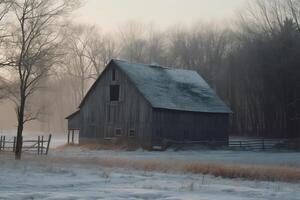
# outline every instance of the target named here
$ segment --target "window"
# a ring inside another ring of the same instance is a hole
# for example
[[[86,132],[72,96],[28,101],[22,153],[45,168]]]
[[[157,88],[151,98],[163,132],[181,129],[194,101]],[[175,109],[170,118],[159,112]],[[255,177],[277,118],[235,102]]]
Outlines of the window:
[[[116,79],[116,70],[114,69],[112,69],[112,81],[115,81]]]
[[[134,137],[135,136],[135,132],[132,128],[129,132],[129,137]]]
[[[119,101],[119,94],[120,86],[118,85],[110,85],[110,101]]]
[[[121,137],[121,129],[119,128],[115,130],[115,136],[119,137],[120,135]]]

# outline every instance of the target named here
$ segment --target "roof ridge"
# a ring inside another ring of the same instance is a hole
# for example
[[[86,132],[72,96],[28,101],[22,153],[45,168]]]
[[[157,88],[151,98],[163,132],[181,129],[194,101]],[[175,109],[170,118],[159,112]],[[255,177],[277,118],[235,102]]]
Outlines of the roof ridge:
[[[157,63],[153,63],[149,64],[136,62],[130,62],[125,60],[119,59],[112,59],[112,61],[121,62],[129,64],[142,65],[146,67],[155,67],[164,69],[169,70],[181,70],[186,71],[197,72],[196,70],[181,68],[169,66],[163,66]]]

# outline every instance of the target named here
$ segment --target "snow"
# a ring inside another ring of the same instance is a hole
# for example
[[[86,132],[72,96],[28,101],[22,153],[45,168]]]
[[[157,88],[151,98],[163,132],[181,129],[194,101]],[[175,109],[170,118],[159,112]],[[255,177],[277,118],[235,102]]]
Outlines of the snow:
[[[98,162],[91,162],[100,158],[119,158],[127,160],[169,160],[214,162],[227,163],[269,165],[286,165],[300,167],[300,152],[259,152],[237,151],[197,150],[178,151],[170,150],[163,152],[150,152],[139,149],[135,151],[101,150],[89,150],[78,147],[67,148],[63,150],[54,148],[66,142],[66,134],[53,134],[53,139],[49,156],[38,156],[31,154],[24,154],[22,161],[15,161],[13,154],[0,153],[0,200],[42,199],[51,200],[65,199],[70,200],[89,199],[94,200],[98,199],[131,200],[145,199],[158,200],[260,200],[300,200],[300,183],[269,182],[263,181],[251,181],[240,179],[226,179],[207,175],[186,173],[175,171],[162,172],[156,171],[148,171],[111,167],[104,167]],[[25,134],[35,138],[36,134]]]
[[[86,162],[98,158],[108,157],[112,158],[135,159],[153,159],[172,160],[176,159],[180,160],[193,161],[191,160],[234,162],[238,163],[283,164],[283,163],[296,165],[300,164],[300,153],[269,153],[247,152],[197,150],[191,151],[175,151],[171,150],[164,152],[149,152],[141,150],[133,151],[91,150],[83,149],[78,147],[74,147],[63,150],[52,149],[49,156],[38,156],[30,154],[24,154],[22,161],[15,161],[12,154],[8,154],[0,153],[0,200],[5,199],[11,200],[26,199],[44,199],[48,200],[57,199],[96,199],[135,200],[139,199],[182,200],[186,199],[191,200],[251,200],[270,200],[293,200],[300,199],[300,184],[293,183],[254,181],[250,181],[239,179],[226,179],[207,175],[175,172],[163,173],[163,172],[103,167],[97,162]],[[92,158],[90,159],[85,159],[80,163],[81,158]]]
[[[52,150],[49,154],[56,155],[64,156],[68,157],[70,156],[83,157],[111,157],[115,158],[136,159],[148,159],[173,160],[196,161],[213,162],[217,162],[231,164],[272,165],[284,165],[295,166],[300,167],[300,152],[264,152],[242,151],[218,150],[196,150],[176,151],[171,149],[166,151],[147,151],[140,149],[135,151],[101,150],[89,150],[82,148],[76,147],[66,149],[62,153],[56,150]]]
[[[0,199],[16,200],[21,199],[44,199],[48,200],[57,199],[110,199],[121,200],[125,199],[134,200],[140,199],[181,200],[206,200],[210,199],[217,200],[238,200],[242,199],[246,200],[251,199],[293,200],[300,199],[300,184],[295,184],[272,182],[248,181],[236,179],[233,180],[193,174],[167,173],[151,172],[113,168],[105,168],[95,165],[76,164],[65,162],[53,162],[52,157],[38,157],[31,155],[26,155],[21,162],[14,161],[12,156],[0,154],[1,158],[0,165]]]

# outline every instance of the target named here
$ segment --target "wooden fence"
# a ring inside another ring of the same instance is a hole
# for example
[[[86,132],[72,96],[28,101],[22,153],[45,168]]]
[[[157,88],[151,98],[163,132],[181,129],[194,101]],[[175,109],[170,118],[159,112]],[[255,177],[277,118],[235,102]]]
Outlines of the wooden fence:
[[[47,155],[49,151],[50,144],[52,135],[50,134],[47,138],[43,136],[38,136],[37,139],[24,139],[24,141],[22,137],[22,152],[28,152],[35,153],[39,155]],[[16,141],[17,141],[16,137],[11,137],[11,138],[4,136],[0,136],[0,152],[3,151],[10,151],[15,152],[16,148]]]
[[[231,139],[228,141],[221,140],[201,141],[188,141],[180,142],[172,140],[166,140],[164,141],[165,147],[168,147],[174,145],[178,147],[186,147],[195,145],[208,147],[209,148],[220,148],[234,150],[240,150],[263,151],[270,151],[291,150],[295,150],[299,151],[300,149],[300,139]]]

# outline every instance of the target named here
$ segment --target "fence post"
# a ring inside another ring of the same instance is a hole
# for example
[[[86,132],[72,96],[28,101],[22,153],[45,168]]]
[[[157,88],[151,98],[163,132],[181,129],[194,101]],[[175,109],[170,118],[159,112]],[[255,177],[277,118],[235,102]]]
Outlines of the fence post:
[[[72,144],[74,144],[74,130],[72,130]]]
[[[44,136],[42,136],[41,145],[41,155],[43,155],[44,141]]]
[[[13,145],[13,152],[15,152],[16,144],[16,136],[14,136]]]
[[[49,148],[51,140],[52,135],[50,133],[48,140],[46,152],[46,155],[48,155]]]
[[[0,136],[0,152],[2,149],[2,136]]]
[[[38,156],[40,153],[40,136],[38,136]]]
[[[2,149],[5,150],[5,144],[6,136],[3,136],[3,144]]]

